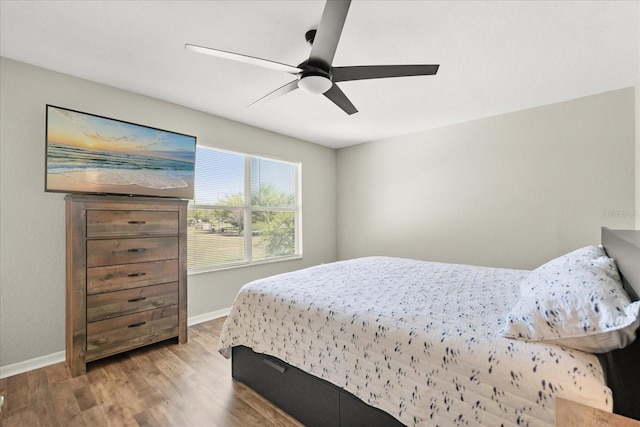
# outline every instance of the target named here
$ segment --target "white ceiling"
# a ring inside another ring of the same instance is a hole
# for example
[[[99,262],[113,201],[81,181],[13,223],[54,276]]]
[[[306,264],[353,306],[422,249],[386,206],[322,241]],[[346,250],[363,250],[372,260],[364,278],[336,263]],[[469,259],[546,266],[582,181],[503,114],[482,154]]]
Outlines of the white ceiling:
[[[186,42],[268,59],[296,66],[308,57],[311,47],[303,40],[306,31],[318,25],[325,1],[0,1],[0,52],[2,56],[142,94],[276,132],[336,148],[637,85],[640,71],[640,1],[444,1],[354,0],[349,11],[333,65],[440,64],[438,75],[345,82],[338,84],[360,112],[349,117],[323,96],[314,96],[297,90],[269,103],[250,108],[246,106],[292,79],[291,75],[243,63],[202,55],[184,50]]]

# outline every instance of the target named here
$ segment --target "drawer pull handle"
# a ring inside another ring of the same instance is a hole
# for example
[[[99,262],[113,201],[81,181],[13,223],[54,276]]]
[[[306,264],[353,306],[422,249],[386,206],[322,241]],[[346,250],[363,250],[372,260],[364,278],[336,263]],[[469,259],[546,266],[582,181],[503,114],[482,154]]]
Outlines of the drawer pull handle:
[[[268,366],[274,369],[280,373],[282,374],[283,373],[286,371],[286,368],[268,359],[263,359],[263,362]]]
[[[129,224],[144,224],[147,222],[145,221],[137,221],[131,220],[133,221],[128,221]]]
[[[143,325],[146,324],[146,321],[142,321],[142,322],[135,323],[131,325],[127,326],[130,328],[138,327]]]
[[[128,277],[140,277],[146,275],[146,273],[144,272],[141,272],[137,273],[133,273],[128,275]]]
[[[136,302],[146,300],[146,297],[136,297],[138,298],[129,299],[128,302]]]
[[[128,249],[128,252],[137,252],[135,253],[143,252],[147,249],[145,248],[131,248],[133,249]]]

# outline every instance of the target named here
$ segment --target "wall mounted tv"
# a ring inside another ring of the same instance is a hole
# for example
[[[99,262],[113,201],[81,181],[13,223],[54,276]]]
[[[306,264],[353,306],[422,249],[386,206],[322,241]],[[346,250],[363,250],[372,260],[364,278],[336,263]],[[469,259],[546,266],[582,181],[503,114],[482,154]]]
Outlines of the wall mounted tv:
[[[46,156],[45,191],[52,192],[114,194],[192,199],[194,192],[194,178],[196,137],[108,118],[54,106],[46,105]]]

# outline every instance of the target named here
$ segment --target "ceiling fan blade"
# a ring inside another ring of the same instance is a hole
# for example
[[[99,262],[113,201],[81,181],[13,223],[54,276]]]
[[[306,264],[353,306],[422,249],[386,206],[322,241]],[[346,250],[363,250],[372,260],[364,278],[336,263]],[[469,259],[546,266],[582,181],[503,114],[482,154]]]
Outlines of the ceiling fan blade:
[[[286,94],[298,88],[298,80],[296,79],[292,81],[271,92],[270,93],[255,101],[247,106],[249,107],[269,101]]]
[[[292,74],[297,74],[303,71],[303,70],[297,67],[251,56],[210,48],[189,44],[185,44],[185,49],[196,52],[222,58],[251,64],[279,71],[283,71]]]
[[[356,66],[334,67],[332,69],[333,82],[335,82],[382,78],[414,76],[430,75],[434,75],[438,72],[439,65],[376,65],[372,66]]]
[[[332,0],[327,0],[312,46],[309,61],[310,65],[325,67],[327,68],[331,66],[343,28],[350,4],[352,0],[344,0],[340,1]]]
[[[355,107],[337,85],[333,84],[329,90],[324,93],[325,98],[326,97],[348,114],[350,115],[355,113],[359,111]]]

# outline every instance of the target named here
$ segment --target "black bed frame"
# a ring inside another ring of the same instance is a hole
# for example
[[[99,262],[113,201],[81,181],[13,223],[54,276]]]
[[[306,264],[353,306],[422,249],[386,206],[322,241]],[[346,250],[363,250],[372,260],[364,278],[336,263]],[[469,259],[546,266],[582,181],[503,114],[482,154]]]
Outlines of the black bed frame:
[[[235,380],[245,384],[303,423],[307,426],[341,426],[394,427],[404,425],[396,419],[383,411],[370,406],[346,391],[328,382],[311,375],[274,357],[253,352],[250,348],[240,346],[232,348],[232,375]],[[617,350],[598,356],[604,368],[608,386],[612,389],[614,399],[614,412],[640,421],[640,338],[631,345],[621,350]],[[612,230],[603,227],[601,241],[608,255],[616,261],[628,294],[635,300],[640,299],[640,231],[626,230]]]
[[[309,374],[274,357],[253,352],[249,347],[237,346],[232,348],[232,375],[234,379],[247,385],[306,426],[313,427],[354,426],[371,427],[404,426],[397,419],[381,410],[368,405],[351,394],[333,384]]]

